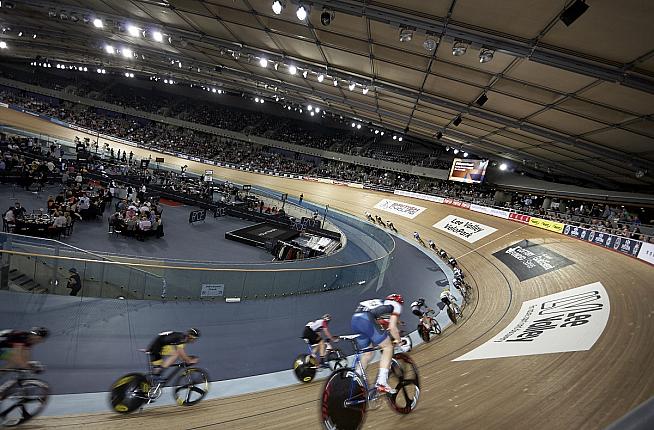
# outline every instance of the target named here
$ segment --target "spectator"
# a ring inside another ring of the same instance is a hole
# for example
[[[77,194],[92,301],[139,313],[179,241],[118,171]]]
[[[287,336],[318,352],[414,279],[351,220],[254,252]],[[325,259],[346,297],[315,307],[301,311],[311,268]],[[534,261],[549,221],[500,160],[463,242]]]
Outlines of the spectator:
[[[73,267],[69,269],[70,276],[68,280],[67,287],[69,289],[71,289],[70,296],[77,296],[82,287],[81,279],[78,273],[76,268]]]

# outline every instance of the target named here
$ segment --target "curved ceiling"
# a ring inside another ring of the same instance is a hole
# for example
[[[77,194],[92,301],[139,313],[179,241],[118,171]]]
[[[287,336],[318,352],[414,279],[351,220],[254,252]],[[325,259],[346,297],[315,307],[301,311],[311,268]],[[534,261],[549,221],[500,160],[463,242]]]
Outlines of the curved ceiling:
[[[62,0],[57,2],[34,0],[28,3],[3,1],[0,9],[1,39],[9,45],[1,54],[31,59],[38,55],[54,60],[94,64],[206,83],[300,103],[312,103],[341,114],[435,142],[442,132],[441,142],[494,158],[506,159],[527,167],[595,181],[608,187],[646,187],[654,184],[654,48],[654,3],[638,1],[587,0],[588,9],[568,27],[558,17],[576,0],[505,0],[499,3],[475,0],[302,1],[309,14],[303,22],[296,15],[298,1],[286,0],[279,16],[272,11],[272,0]],[[480,62],[481,54],[492,55],[490,61]],[[452,55],[454,48],[465,51],[461,56]],[[483,94],[488,99],[482,106],[477,102]],[[94,19],[102,20],[102,28],[94,26]],[[123,57],[127,47],[133,52],[129,58]],[[332,23],[325,25],[320,19],[329,17]],[[108,54],[107,44],[118,51]]]

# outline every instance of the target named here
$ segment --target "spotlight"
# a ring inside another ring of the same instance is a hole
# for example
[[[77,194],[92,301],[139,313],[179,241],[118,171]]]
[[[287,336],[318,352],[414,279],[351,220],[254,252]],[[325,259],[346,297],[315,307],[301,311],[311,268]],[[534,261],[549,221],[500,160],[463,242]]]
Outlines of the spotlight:
[[[506,171],[508,167],[505,163],[501,163],[499,167],[500,170],[502,171]]]
[[[128,34],[133,37],[139,37],[140,33],[140,28],[137,27],[133,25],[129,25],[127,28]]]
[[[467,50],[468,46],[468,44],[463,42],[457,41],[453,44],[452,51],[452,55],[457,56],[461,56],[465,54]]]
[[[37,34],[33,34],[33,39],[36,39],[37,38]]]
[[[318,107],[316,107],[315,110],[316,113],[319,113],[320,112],[320,108]]]
[[[101,19],[97,18],[96,17],[93,21],[93,23],[94,27],[99,28],[103,28],[103,21]]]
[[[484,93],[477,99],[475,103],[480,106],[481,106],[487,102],[488,98],[486,94]]]
[[[462,121],[462,119],[460,115],[458,115],[453,121],[453,125],[456,126],[458,126]]]
[[[133,57],[133,51],[129,48],[123,48],[121,52],[124,58],[129,58]]]
[[[356,125],[353,121],[351,124],[352,129],[353,128],[357,126]]]
[[[440,140],[442,138],[443,134],[443,133],[439,131],[440,132],[437,132],[436,136],[437,140]]]
[[[433,52],[436,48],[438,42],[433,38],[431,37],[427,37],[423,43],[423,48],[429,52]]]
[[[0,49],[7,49],[7,47],[8,47],[6,42],[4,41],[0,41]]]
[[[310,112],[310,116],[314,116],[316,114],[313,112],[314,111]]]
[[[466,152],[464,152],[463,155],[464,158],[467,158],[469,154]]]
[[[259,102],[262,104],[265,102],[263,98],[261,98]]]
[[[96,69],[96,72],[98,73],[102,73],[100,68]]]
[[[375,134],[379,134],[379,130],[375,130],[374,132]]]
[[[272,4],[272,9],[275,15],[280,15],[285,5],[280,2],[279,0],[275,0]]]
[[[401,28],[403,29],[400,29],[399,37],[399,41],[402,42],[410,42],[412,39],[413,35],[413,31],[409,29],[405,28]]]
[[[313,110],[313,106],[312,105],[308,105],[307,108],[308,111],[312,111]]]
[[[399,143],[400,142],[403,141],[403,137],[401,136],[399,137],[398,138]]]
[[[87,72],[88,70],[87,66],[86,68],[85,66],[83,69],[84,72]]]
[[[276,62],[273,67],[274,67],[274,70],[277,71],[279,66],[279,63]]]
[[[356,127],[357,129],[361,129],[361,124],[357,124]]]
[[[337,79],[334,79],[333,81],[333,85],[336,86],[338,86],[338,82]]]
[[[260,66],[264,68],[266,68],[268,64],[268,60],[265,58],[261,58],[259,61]]]
[[[350,83],[348,86],[349,90],[352,91],[353,91],[354,87],[355,89],[355,85],[354,83]]]
[[[320,16],[320,20],[322,25],[325,26],[329,26],[334,17],[334,12],[326,8],[324,8]]]
[[[23,33],[24,32],[18,32],[18,37],[22,37]]]
[[[581,16],[589,7],[584,0],[577,0],[561,13],[560,17],[561,21],[567,26],[569,26]]]
[[[483,47],[480,51],[479,56],[479,62],[481,63],[485,63],[489,62],[493,59],[494,53],[494,51],[490,49],[484,48]]]
[[[113,47],[114,46],[108,45],[105,46],[105,51],[109,54],[115,54],[115,51]]]
[[[296,66],[292,65],[290,66],[289,67],[289,72],[291,75],[295,75],[297,73],[297,69]]]
[[[324,75],[323,74],[319,74],[317,78],[318,82],[323,82],[324,78]]]
[[[162,33],[158,31],[154,31],[152,34],[152,38],[157,42],[162,42],[163,40],[163,35]]]
[[[255,99],[256,104],[257,103],[259,103],[259,99],[260,100],[257,96]]]
[[[450,148],[449,146],[446,146],[445,151],[448,152],[449,152]]]
[[[307,10],[304,5],[302,5],[300,4],[296,11],[296,15],[297,17],[300,21],[304,21],[307,17]]]
[[[167,84],[168,84],[168,80],[166,79],[164,79],[164,83]]]
[[[304,70],[302,74],[303,78],[306,79],[308,75],[308,71],[306,70]]]
[[[368,93],[369,89],[368,87],[364,87],[362,91],[363,95],[366,95]]]
[[[459,149],[456,149],[456,147],[453,151],[453,152],[455,155],[459,153]]]
[[[217,91],[217,89],[216,88],[212,88],[211,92],[212,91],[214,93],[218,92]]]
[[[383,131],[382,131],[380,132],[380,136],[382,136],[386,133]]]
[[[393,140],[397,140],[397,136],[395,135],[393,135]]]
[[[640,169],[636,171],[635,176],[639,179],[643,177],[647,174],[647,170],[643,169]]]

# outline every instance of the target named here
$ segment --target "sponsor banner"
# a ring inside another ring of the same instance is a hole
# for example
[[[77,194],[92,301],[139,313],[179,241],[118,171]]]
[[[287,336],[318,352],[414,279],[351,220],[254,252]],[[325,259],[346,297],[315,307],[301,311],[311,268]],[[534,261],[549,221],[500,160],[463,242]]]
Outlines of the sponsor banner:
[[[518,278],[521,282],[531,278],[545,274],[573,264],[574,262],[543,246],[524,240],[492,254],[498,259],[504,263]]]
[[[633,257],[637,257],[644,243],[640,241],[593,230],[592,230],[570,225],[566,225],[561,233],[583,240],[629,255]]]
[[[654,264],[654,244],[648,243],[642,243],[642,245],[639,251],[637,256],[638,258],[651,264]]]
[[[535,226],[539,228],[558,233],[562,233],[565,224],[561,223],[552,221],[538,218],[532,216],[529,221],[529,225]]]
[[[350,187],[359,189],[363,189],[363,184],[357,183],[348,183],[347,186]]]
[[[224,284],[202,284],[201,293],[200,298],[208,297],[222,297],[224,294]]]
[[[368,189],[376,191],[391,193],[394,193],[394,189],[381,185],[377,185],[368,183],[363,185],[363,189]]]
[[[470,210],[481,213],[505,219],[509,219],[509,212],[503,210],[490,207],[483,206],[475,204],[470,204]]]
[[[492,339],[455,360],[460,361],[579,351],[586,351],[592,348],[605,329],[610,313],[610,303],[606,291],[600,282],[591,284],[524,302],[518,314],[508,326]]]
[[[529,224],[530,220],[531,217],[529,215],[525,215],[511,212],[510,211],[508,219],[526,224]]]
[[[496,229],[467,219],[451,215],[449,215],[437,223],[432,226],[435,228],[441,230],[460,238],[470,243],[473,243],[497,231]]]
[[[378,209],[401,216],[406,218],[413,219],[423,212],[426,208],[406,203],[399,202],[392,200],[387,199],[383,199],[373,207]]]
[[[424,200],[431,201],[437,203],[444,203],[445,198],[431,195],[401,190],[395,190],[393,194]]]

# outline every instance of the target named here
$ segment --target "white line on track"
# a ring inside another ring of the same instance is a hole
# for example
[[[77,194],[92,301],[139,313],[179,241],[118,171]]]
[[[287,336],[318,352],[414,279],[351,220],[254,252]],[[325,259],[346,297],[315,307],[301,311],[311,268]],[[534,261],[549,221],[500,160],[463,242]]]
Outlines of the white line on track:
[[[523,225],[507,233],[488,242],[480,246],[465,253],[460,256],[454,258],[457,260],[470,254],[500,239],[504,238],[504,237],[513,233],[527,226],[528,225]]]

